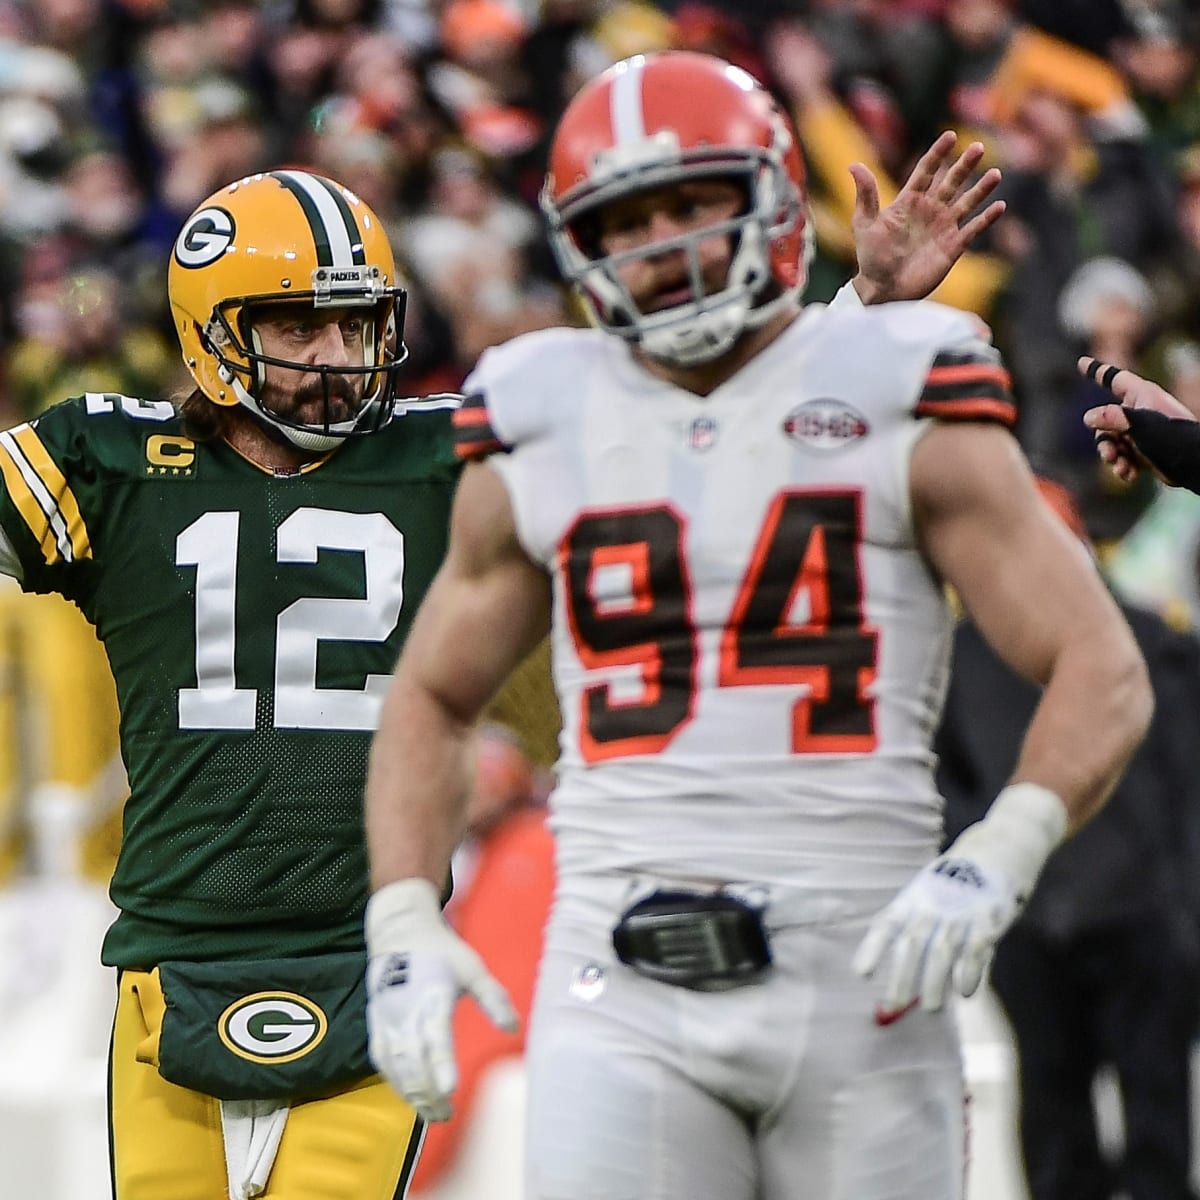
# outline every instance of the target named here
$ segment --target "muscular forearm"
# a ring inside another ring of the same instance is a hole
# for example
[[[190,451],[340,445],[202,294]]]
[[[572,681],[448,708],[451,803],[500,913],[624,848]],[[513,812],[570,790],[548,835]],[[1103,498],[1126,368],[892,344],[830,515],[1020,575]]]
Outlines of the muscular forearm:
[[[1065,647],[1027,732],[1013,779],[1036,782],[1056,793],[1066,806],[1069,833],[1087,821],[1108,798],[1147,729],[1154,704],[1144,663],[1131,636],[1119,645],[1101,644],[1082,638]]]
[[[401,878],[424,877],[441,889],[445,881],[451,855],[461,836],[469,788],[469,724],[456,717],[406,673],[402,666],[393,681],[382,711],[380,729],[373,743],[366,793],[366,821],[373,890]]]

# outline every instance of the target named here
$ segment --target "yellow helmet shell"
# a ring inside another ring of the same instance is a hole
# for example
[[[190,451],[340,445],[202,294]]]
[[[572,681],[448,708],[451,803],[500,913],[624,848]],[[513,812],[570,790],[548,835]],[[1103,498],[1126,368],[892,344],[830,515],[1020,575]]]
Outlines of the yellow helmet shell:
[[[232,405],[240,402],[231,385],[237,376],[252,390],[255,373],[242,314],[249,304],[292,299],[322,305],[365,305],[375,309],[375,365],[383,366],[395,358],[386,342],[402,320],[403,289],[397,286],[395,262],[384,227],[368,205],[343,186],[323,176],[299,170],[277,170],[237,180],[211,195],[188,217],[174,245],[168,271],[168,295],[175,328],[187,368],[204,394],[218,405]]]

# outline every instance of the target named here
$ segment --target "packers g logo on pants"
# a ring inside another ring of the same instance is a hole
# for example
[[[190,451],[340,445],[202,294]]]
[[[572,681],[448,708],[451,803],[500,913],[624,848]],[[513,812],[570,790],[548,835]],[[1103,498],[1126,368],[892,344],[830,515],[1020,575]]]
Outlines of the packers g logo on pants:
[[[239,1057],[256,1063],[277,1064],[294,1061],[307,1055],[321,1043],[328,1029],[328,1020],[322,1009],[312,1001],[299,994],[279,991],[254,993],[241,998],[225,1009],[218,1021],[218,1034],[225,1047]]]

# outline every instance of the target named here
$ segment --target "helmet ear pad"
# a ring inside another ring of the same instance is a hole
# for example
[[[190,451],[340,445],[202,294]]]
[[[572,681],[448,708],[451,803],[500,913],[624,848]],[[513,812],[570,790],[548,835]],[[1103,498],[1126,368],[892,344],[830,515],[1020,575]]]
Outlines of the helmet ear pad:
[[[205,356],[191,372],[207,398],[213,403],[223,407],[234,407],[240,402],[232,386],[237,376],[213,333],[195,323],[193,334],[195,339],[204,350]],[[210,379],[209,387],[200,383],[202,375]]]

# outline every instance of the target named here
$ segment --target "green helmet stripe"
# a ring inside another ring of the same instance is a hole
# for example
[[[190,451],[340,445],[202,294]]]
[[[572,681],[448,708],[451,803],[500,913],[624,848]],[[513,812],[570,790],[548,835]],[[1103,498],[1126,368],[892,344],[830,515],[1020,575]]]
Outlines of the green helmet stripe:
[[[322,177],[299,171],[278,171],[270,174],[295,196],[305,215],[312,231],[319,265],[334,267],[360,266],[367,264],[363,236],[352,208],[340,190]]]
[[[312,182],[325,188],[337,208],[349,239],[351,260],[354,265],[365,265],[366,257],[363,237],[351,207],[340,190],[322,177],[310,176]]]

